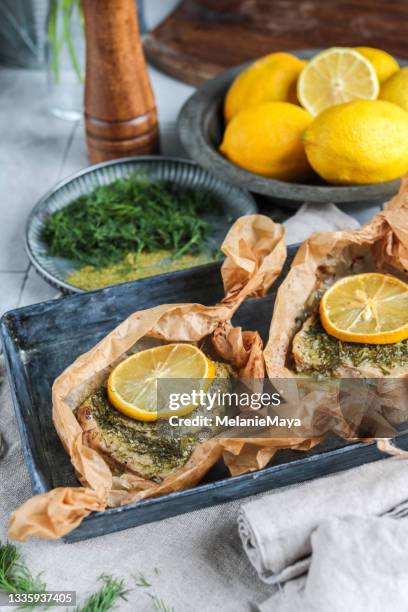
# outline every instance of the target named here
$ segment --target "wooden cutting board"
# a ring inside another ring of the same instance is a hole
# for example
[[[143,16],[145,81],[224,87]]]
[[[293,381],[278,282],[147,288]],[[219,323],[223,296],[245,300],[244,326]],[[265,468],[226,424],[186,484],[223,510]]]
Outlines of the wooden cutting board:
[[[161,70],[180,80],[197,85],[230,67],[273,51],[334,46],[372,46],[381,48],[403,58],[408,58],[408,37],[406,31],[408,20],[408,0],[290,0],[183,0],[174,12],[145,38],[144,46],[148,59]]]

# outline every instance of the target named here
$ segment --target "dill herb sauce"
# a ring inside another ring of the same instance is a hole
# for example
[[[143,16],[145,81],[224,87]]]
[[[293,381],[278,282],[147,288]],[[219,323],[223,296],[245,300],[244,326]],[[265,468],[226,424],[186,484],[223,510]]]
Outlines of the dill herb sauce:
[[[303,341],[309,357],[309,366],[313,364],[313,366],[300,370],[307,374],[325,376],[334,376],[339,368],[348,364],[357,368],[365,364],[374,364],[381,370],[383,374],[387,374],[397,367],[404,367],[408,365],[408,339],[392,344],[363,344],[341,341],[326,333],[318,319],[314,323],[305,333]]]

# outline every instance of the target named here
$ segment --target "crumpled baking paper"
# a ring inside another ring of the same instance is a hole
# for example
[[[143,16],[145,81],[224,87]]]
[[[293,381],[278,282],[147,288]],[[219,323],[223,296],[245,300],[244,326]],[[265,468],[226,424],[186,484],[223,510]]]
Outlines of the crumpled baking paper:
[[[266,369],[270,379],[281,379],[285,397],[296,407],[296,414],[305,426],[303,433],[310,430],[310,423],[313,418],[317,443],[326,433],[334,432],[346,439],[356,440],[369,406],[370,430],[374,432],[372,437],[389,437],[394,426],[407,420],[408,390],[402,376],[400,380],[386,377],[379,378],[372,390],[358,389],[357,385],[350,384],[350,396],[340,404],[339,393],[344,391],[344,382],[332,381],[329,395],[327,386],[317,383],[315,390],[311,381],[304,382],[304,389],[297,373],[292,370],[290,358],[293,339],[302,322],[310,313],[315,312],[322,292],[340,278],[351,274],[376,271],[393,274],[408,282],[408,177],[404,177],[398,194],[369,222],[359,229],[350,231],[320,232],[315,233],[302,243],[294,259],[289,272],[277,291],[268,342],[264,351]],[[302,436],[302,428],[296,433]]]

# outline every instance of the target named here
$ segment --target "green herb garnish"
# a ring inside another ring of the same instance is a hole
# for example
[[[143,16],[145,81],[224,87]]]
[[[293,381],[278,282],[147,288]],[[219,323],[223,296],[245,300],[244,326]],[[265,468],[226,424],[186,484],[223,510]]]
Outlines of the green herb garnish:
[[[46,584],[38,577],[34,577],[23,560],[21,555],[15,546],[9,543],[3,545],[0,541],[0,592],[9,593],[42,593],[46,591]],[[27,604],[21,607],[34,607],[39,604],[31,603],[33,604]]]
[[[130,453],[139,453],[143,455],[149,454],[157,466],[169,466],[178,467],[184,463],[191,454],[198,440],[198,434],[185,435],[179,436],[169,430],[164,421],[146,424],[132,419],[114,410],[108,398],[106,388],[101,388],[88,398],[88,404],[106,445],[114,441],[115,453],[125,463]]]
[[[152,602],[153,608],[156,612],[175,612],[175,608],[171,606],[169,606],[159,597],[150,593],[148,594]]]
[[[204,212],[215,212],[217,208],[215,202],[207,190],[182,188],[161,180],[152,180],[135,175],[128,178],[119,178],[110,185],[97,187],[92,193],[80,197],[64,208],[53,213],[47,220],[41,236],[47,246],[49,254],[64,257],[86,265],[101,267],[120,262],[128,252],[152,252],[162,249],[170,250],[175,258],[188,254],[197,254],[203,251],[207,243],[212,227],[202,216]]]
[[[148,588],[152,586],[145,577],[142,573],[138,573],[140,574],[136,577],[134,577],[135,582],[136,586],[146,588]]]
[[[327,333],[321,324],[318,318],[305,334],[305,341],[307,349],[312,358],[316,362],[313,369],[304,371],[312,375],[317,373],[323,376],[333,376],[338,368],[345,365],[351,365],[357,368],[366,364],[379,368],[383,374],[387,374],[396,367],[406,367],[408,363],[408,340],[390,344],[364,344],[341,341]]]
[[[145,594],[150,598],[152,606],[152,610],[156,612],[175,612],[175,608],[166,604],[163,599],[153,593],[149,592]],[[149,589],[153,586],[148,581],[142,573],[139,573],[138,577],[134,576],[136,586]],[[159,574],[159,570],[155,567],[153,572],[157,575]]]
[[[126,600],[126,596],[130,589],[124,589],[124,581],[115,579],[111,576],[103,575],[100,578],[104,583],[101,589],[89,597],[82,608],[76,608],[77,612],[107,612],[112,609],[117,600],[121,598]]]

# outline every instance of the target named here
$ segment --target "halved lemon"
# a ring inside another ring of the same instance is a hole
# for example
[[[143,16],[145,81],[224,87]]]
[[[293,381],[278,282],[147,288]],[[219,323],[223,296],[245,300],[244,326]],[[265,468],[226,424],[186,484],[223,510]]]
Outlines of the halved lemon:
[[[341,340],[350,342],[374,344],[386,344],[395,343],[408,338],[408,284],[393,276],[379,273],[363,273],[341,279],[325,292],[320,303],[320,316],[322,325],[327,333]]]
[[[134,419],[145,421],[155,421],[160,418],[168,418],[173,415],[184,415],[194,410],[195,404],[182,405],[179,409],[170,410],[167,401],[170,393],[176,389],[181,393],[190,393],[194,390],[207,389],[215,375],[215,364],[197,347],[190,344],[169,344],[142,351],[131,356],[116,366],[109,376],[107,389],[109,399],[113,406],[126,415]],[[159,379],[163,379],[163,388],[158,383]]]
[[[332,106],[358,99],[367,99],[372,100],[378,98],[379,88],[379,81],[373,65],[362,55],[353,49],[337,47],[318,53],[303,69],[299,77],[297,87],[298,98],[303,107],[315,116]]]

